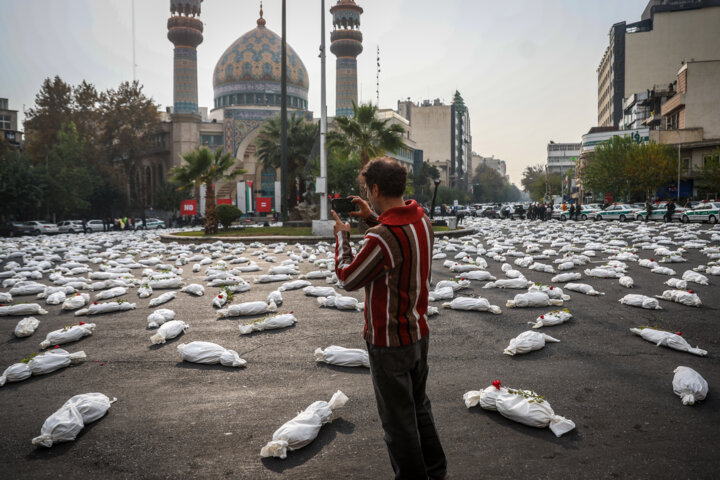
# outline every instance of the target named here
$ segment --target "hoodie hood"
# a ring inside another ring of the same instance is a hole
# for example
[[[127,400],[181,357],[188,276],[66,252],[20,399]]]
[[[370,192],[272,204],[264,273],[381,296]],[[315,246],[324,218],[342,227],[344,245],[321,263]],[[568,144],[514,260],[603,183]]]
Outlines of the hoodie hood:
[[[378,217],[378,221],[383,224],[395,226],[406,225],[414,223],[422,219],[425,214],[424,210],[419,206],[415,200],[406,200],[404,207],[396,207],[386,210],[383,214]]]

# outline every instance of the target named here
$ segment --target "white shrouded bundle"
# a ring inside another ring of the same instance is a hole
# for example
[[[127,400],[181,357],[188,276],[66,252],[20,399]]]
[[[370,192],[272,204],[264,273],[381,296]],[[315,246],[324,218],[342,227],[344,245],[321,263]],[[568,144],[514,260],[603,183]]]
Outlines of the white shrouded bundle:
[[[232,293],[242,293],[251,290],[251,285],[245,281],[241,279],[237,284],[225,285],[224,288],[228,291]]]
[[[276,275],[262,275],[254,279],[254,283],[260,283],[283,282],[291,280],[291,276],[286,274],[278,274]]]
[[[270,268],[268,272],[271,275],[298,275],[299,271],[292,265],[278,265]]]
[[[476,298],[468,297],[458,297],[449,302],[443,303],[442,308],[449,308],[455,310],[478,311],[487,311],[496,314],[502,313],[499,307],[491,304],[487,299],[480,297]]]
[[[476,265],[468,264],[454,264],[454,265],[450,267],[450,271],[456,273],[463,273],[472,271],[477,270],[477,266]]]
[[[655,266],[651,271],[651,273],[653,273],[671,276],[677,274],[674,270],[667,267]]]
[[[294,325],[297,321],[296,317],[292,313],[288,314],[279,314],[262,318],[248,324],[244,324],[239,325],[240,335],[246,335],[258,331],[260,331],[285,328]]]
[[[440,314],[439,313],[439,309],[437,307],[431,306],[430,305],[427,307],[426,316],[429,317]]]
[[[564,273],[554,276],[551,280],[551,282],[556,283],[562,283],[569,282],[580,279],[583,276],[577,272],[567,272],[569,273]]]
[[[435,253],[432,258],[434,260],[444,259],[447,258],[447,254],[441,252],[439,253]]]
[[[0,292],[0,303],[4,304],[13,302],[13,299],[11,294],[6,292]],[[38,294],[38,298],[45,298],[43,297],[39,296],[43,294],[42,292]],[[50,288],[55,288],[53,287],[47,287]]]
[[[102,291],[95,295],[95,298],[99,300],[102,299],[109,299],[124,295],[127,293],[127,289],[123,287],[116,287],[106,290]]]
[[[456,278],[463,280],[468,279],[466,280],[487,281],[491,281],[496,280],[496,277],[490,274],[490,272],[483,270],[474,270],[466,272],[456,275]]]
[[[709,266],[704,272],[710,275],[719,276],[720,274],[720,266]]]
[[[688,281],[675,278],[671,278],[664,282],[664,284],[672,288],[677,289],[683,290],[687,289],[687,282]]]
[[[706,398],[708,391],[708,383],[699,373],[690,367],[678,366],[674,371],[674,377],[672,383],[674,393],[681,397],[683,405],[693,405],[696,401],[700,401]]]
[[[548,401],[531,390],[516,390],[502,387],[499,381],[495,381],[491,386],[482,391],[468,391],[462,396],[468,409],[479,404],[483,409],[497,411],[505,417],[522,424],[538,428],[548,427],[558,437],[576,428],[574,422],[564,417],[555,414]]]
[[[185,332],[189,325],[183,321],[177,320],[171,320],[162,324],[157,331],[150,339],[152,344],[164,344],[167,340],[172,339]]]
[[[658,300],[654,298],[636,294],[628,294],[619,300],[619,303],[635,307],[638,307],[646,309],[653,309],[658,310],[662,309],[659,304]]]
[[[154,298],[149,301],[149,306],[154,307],[168,302],[176,298],[177,292],[173,291],[171,292],[166,292]]]
[[[83,323],[81,326],[80,324],[53,331],[48,333],[45,340],[40,343],[40,347],[44,349],[52,345],[59,345],[76,341],[86,336],[92,335],[96,324],[92,323]]]
[[[598,278],[620,278],[622,275],[622,273],[608,267],[608,268],[597,267],[592,269],[587,269],[584,271],[585,275]]]
[[[153,292],[152,288],[147,284],[143,284],[138,288],[138,292],[137,293],[139,298],[147,298],[151,296]]]
[[[434,301],[452,299],[454,295],[454,290],[450,287],[445,287],[439,289],[437,288],[433,291],[429,292],[428,299],[430,302]]]
[[[196,296],[202,296],[206,293],[203,286],[199,284],[194,283],[186,286],[181,289],[180,291],[186,293]]]
[[[507,355],[513,356],[517,354],[522,354],[541,349],[545,346],[546,342],[560,342],[560,340],[545,334],[530,330],[522,333],[510,340],[508,347],[502,352]]]
[[[29,283],[25,283],[21,285],[16,285],[9,290],[9,294],[15,296],[19,296],[36,294],[45,291],[46,286],[42,284],[34,282]]]
[[[286,459],[288,450],[293,451],[301,448],[312,442],[317,436],[322,425],[329,422],[335,410],[344,406],[349,399],[339,389],[332,397],[329,402],[317,401],[313,403],[291,420],[282,425],[279,429],[275,431],[270,442],[262,448],[260,453],[262,457],[278,457],[282,459]]]
[[[237,267],[236,268],[238,271],[243,272],[252,272],[261,270],[261,268],[257,265],[258,264],[252,261],[248,263],[248,265]]]
[[[316,362],[323,362],[334,365],[352,367],[356,367],[361,366],[370,368],[368,352],[362,349],[348,348],[332,345],[324,349],[317,348],[314,353]]]
[[[654,261],[654,259],[642,259],[638,261],[638,265],[642,267],[649,268],[655,268],[657,265],[658,267],[657,262]]]
[[[94,304],[85,309],[76,311],[74,316],[88,315],[92,315],[110,313],[120,311],[127,311],[135,309],[136,305],[135,303],[129,303],[125,301],[113,301],[104,303]]]
[[[47,296],[46,300],[46,304],[49,305],[57,305],[62,303],[67,299],[66,294],[62,291],[58,291]]]
[[[303,275],[301,275],[297,278],[304,279],[324,279],[328,277],[332,276],[333,272],[329,270],[318,270],[316,271],[312,271]]]
[[[692,290],[688,291],[682,290],[665,290],[662,295],[656,296],[656,298],[675,302],[684,305],[689,306],[700,307],[702,303],[697,294],[695,294]]]
[[[647,327],[640,327],[638,328],[631,328],[630,331],[640,336],[644,339],[659,346],[665,346],[669,348],[694,354],[700,356],[706,356],[708,351],[697,348],[693,348],[682,336],[678,334]]]
[[[80,293],[74,295],[67,298],[60,309],[65,310],[76,310],[83,307],[89,303],[89,295],[86,293],[78,294]]]
[[[82,351],[70,353],[62,349],[57,348],[36,356],[26,363],[16,363],[7,368],[0,377],[0,387],[4,386],[6,382],[18,382],[26,379],[33,375],[40,375],[47,374],[70,365],[78,363],[86,358],[86,354]]]
[[[85,425],[98,420],[104,416],[110,407],[117,399],[111,399],[100,393],[88,393],[74,396],[67,401],[62,407],[46,419],[41,429],[41,435],[32,439],[32,444],[46,447],[50,447],[56,443],[73,441]]]
[[[147,320],[148,324],[148,328],[156,328],[168,321],[173,320],[175,316],[175,311],[168,309],[157,309],[147,316]]]
[[[33,317],[26,317],[19,321],[15,328],[14,332],[15,336],[20,338],[29,336],[33,334],[39,325],[40,321]]]
[[[294,290],[306,287],[312,285],[310,281],[304,280],[296,280],[284,283],[277,289],[280,291],[287,291]]]
[[[528,288],[528,292],[532,292],[539,291],[545,293],[552,299],[559,299],[564,301],[568,301],[572,298],[569,295],[565,294],[561,288],[552,286],[542,285],[533,285]]]
[[[220,318],[255,315],[277,311],[277,307],[275,303],[271,302],[269,304],[262,301],[256,301],[252,302],[248,302],[232,305],[228,308],[217,310],[218,318]]]
[[[573,317],[571,313],[566,309],[564,310],[557,310],[549,312],[538,317],[535,322],[527,322],[535,329],[540,328],[546,326],[552,326],[559,325],[568,321]]]
[[[333,287],[328,287],[308,286],[303,289],[306,296],[323,297],[327,297],[339,295],[336,292]]]
[[[682,279],[688,282],[691,282],[703,285],[708,285],[709,283],[707,277],[699,273],[695,272],[691,270],[687,270],[682,274]]]
[[[349,310],[364,311],[364,304],[353,297],[336,295],[335,296],[325,297],[318,297],[317,300],[318,304],[322,307],[331,308],[335,308],[341,310]]]
[[[146,283],[153,289],[171,289],[180,288],[182,285],[182,277],[174,277],[176,278],[171,278],[154,280],[150,280]]]
[[[214,287],[219,287],[235,285],[240,284],[247,284],[249,290],[249,285],[242,277],[234,276],[226,276],[228,277],[217,278],[209,282],[207,286]]]
[[[450,287],[455,291],[466,288],[470,288],[471,284],[470,280],[464,280],[443,280],[439,282],[434,286],[436,290],[441,288]]]
[[[629,288],[633,288],[634,284],[634,280],[629,276],[624,275],[626,276],[621,276],[619,279],[619,284],[624,287]]]
[[[506,301],[506,306],[510,308],[519,308],[538,307],[551,305],[556,306],[563,306],[563,300],[559,299],[551,299],[548,294],[541,292],[529,292],[527,293],[519,294],[515,295],[514,299]]]
[[[221,291],[214,297],[212,302],[214,307],[218,308],[222,308],[227,302],[228,296],[226,292],[225,291]]]
[[[273,302],[278,306],[282,305],[283,301],[282,293],[278,290],[271,291],[268,295],[267,300],[266,298],[267,303]]]
[[[0,307],[0,316],[30,315],[44,315],[48,313],[47,311],[42,308],[39,304],[31,303],[33,304],[20,304],[9,306],[4,306]]]
[[[596,290],[591,286],[587,284],[579,283],[568,283],[565,285],[565,289],[571,291],[575,291],[586,295],[593,296],[605,295],[605,292],[600,292]]]
[[[493,282],[488,282],[482,287],[486,289],[492,288],[511,289],[524,289],[534,284],[532,282],[523,277],[520,278],[504,279],[499,279]]]
[[[244,367],[247,362],[239,356],[237,352],[233,350],[227,349],[215,343],[200,341],[194,341],[187,344],[183,343],[177,346],[177,350],[183,361],[194,363],[207,364],[219,364],[229,367]]]
[[[563,262],[559,264],[557,268],[559,271],[563,271],[570,270],[574,268],[575,268],[575,263],[571,261],[563,261]]]
[[[550,265],[539,263],[536,262],[531,265],[530,264],[529,270],[537,271],[547,273],[555,273],[555,272],[554,268]]]

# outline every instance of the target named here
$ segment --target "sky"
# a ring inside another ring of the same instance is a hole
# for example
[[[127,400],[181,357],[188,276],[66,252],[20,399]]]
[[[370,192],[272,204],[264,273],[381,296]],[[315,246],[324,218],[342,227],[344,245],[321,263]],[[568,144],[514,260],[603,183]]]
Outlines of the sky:
[[[473,151],[505,160],[511,181],[518,185],[525,166],[546,163],[548,142],[581,142],[581,136],[597,123],[597,69],[608,42],[608,32],[613,23],[638,21],[648,0],[519,0],[503,2],[484,0],[355,0],[365,10],[361,18],[364,51],[358,58],[358,87],[361,102],[376,102],[376,48],[380,46],[380,108],[397,108],[397,100],[440,99],[449,104],[455,91],[460,91],[470,112]],[[8,97],[11,110],[31,107],[44,79],[58,75],[73,86],[85,79],[102,91],[133,79],[132,0],[0,0],[0,42],[4,47],[0,59],[0,97]],[[136,77],[144,86],[144,92],[162,106],[173,105],[173,45],[166,39],[170,0],[135,0]],[[238,37],[255,27],[259,11],[258,0],[203,0],[201,18],[204,23],[204,41],[198,48],[198,89],[200,106],[213,106],[212,74],[219,57]],[[304,62],[310,78],[309,108],[320,117],[320,0],[287,0],[287,40]],[[332,16],[326,12],[327,60],[327,103],[329,116],[335,112],[335,57],[329,51]],[[269,29],[281,33],[281,0],[264,0],[264,15]],[[336,0],[326,0],[327,10]]]

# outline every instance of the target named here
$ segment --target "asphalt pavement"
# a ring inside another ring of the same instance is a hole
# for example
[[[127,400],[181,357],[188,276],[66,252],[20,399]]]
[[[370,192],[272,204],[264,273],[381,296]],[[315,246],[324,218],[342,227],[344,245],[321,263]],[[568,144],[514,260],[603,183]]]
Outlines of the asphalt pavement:
[[[79,320],[98,324],[93,335],[62,347],[72,352],[83,349],[89,357],[83,363],[0,388],[0,462],[3,478],[146,479],[209,478],[288,479],[392,479],[368,369],[331,366],[314,362],[313,350],[333,345],[363,349],[363,313],[321,308],[301,290],[284,292],[280,312],[293,312],[299,321],[293,327],[241,336],[237,326],[261,316],[219,319],[211,303],[219,288],[206,287],[205,297],[182,294],[160,308],[171,308],[191,327],[185,333],[163,345],[152,345],[146,319],[152,308],[132,290],[123,298],[137,305],[132,311],[82,318],[49,305],[36,334],[19,340],[12,333],[20,317],[0,317],[0,371],[35,351],[47,333]],[[503,310],[501,315],[443,309],[431,320],[428,392],[453,479],[494,478],[717,478],[720,474],[718,435],[720,428],[720,277],[709,276],[710,286],[691,284],[704,303],[699,309],[661,300],[662,310],[642,310],[617,303],[626,293],[661,294],[669,277],[653,273],[634,262],[627,262],[636,288],[626,289],[615,279],[582,278],[605,295],[593,298],[573,291],[565,305],[575,317],[565,324],[540,330],[560,340],[538,351],[513,357],[502,354],[510,339],[530,328],[528,322],[556,307],[506,309],[505,302],[524,290],[482,289],[483,282],[473,282],[472,289],[457,292],[455,296],[483,296]],[[481,390],[497,379],[507,386],[533,390],[547,399],[556,413],[574,421],[577,428],[558,439],[549,429],[538,429],[512,422],[496,412],[466,408],[461,397],[467,390]],[[339,389],[350,398],[308,447],[289,453],[287,459],[262,459],[259,452],[280,426],[316,400],[327,400]],[[74,394],[98,392],[117,398],[105,417],[85,427],[75,441],[44,448],[30,444],[47,418]],[[100,234],[0,241],[0,257],[15,248],[28,252],[62,251],[92,239],[86,250],[116,248],[169,256],[174,246],[157,242],[155,233],[132,232],[111,234],[109,243],[100,242]],[[508,239],[516,229],[541,239],[549,227],[553,241],[561,231],[579,243],[585,228],[603,229],[620,238],[641,228],[641,224],[481,221],[477,235],[485,249],[501,225]],[[196,340],[213,342],[237,351],[247,362],[245,369],[182,363],[175,347]],[[695,368],[711,385],[707,400],[685,407],[672,390],[673,369],[681,365]],[[705,358],[656,346],[631,333],[629,328],[646,325],[681,333],[688,342],[709,352]],[[264,300],[279,284],[255,284],[232,302]],[[666,265],[681,273],[709,260],[697,248],[686,252],[687,263]],[[433,282],[454,277],[440,259],[433,262]],[[549,284],[553,275],[517,267],[529,280]],[[183,266],[185,283],[202,283],[203,275]],[[719,233],[717,228],[673,224],[672,228]],[[489,272],[502,279],[501,263],[487,258]],[[667,225],[655,224],[650,238],[662,238]],[[257,261],[264,270],[242,275],[248,281],[267,271],[268,263]],[[302,273],[317,269],[306,261],[298,265]],[[36,302],[34,296],[15,297],[15,303]],[[639,250],[640,258],[653,258],[653,251]],[[592,262],[605,263],[607,255],[599,254]],[[329,286],[324,280],[312,280],[313,285]],[[363,291],[348,294],[363,300]],[[135,249],[141,239],[152,240]]]

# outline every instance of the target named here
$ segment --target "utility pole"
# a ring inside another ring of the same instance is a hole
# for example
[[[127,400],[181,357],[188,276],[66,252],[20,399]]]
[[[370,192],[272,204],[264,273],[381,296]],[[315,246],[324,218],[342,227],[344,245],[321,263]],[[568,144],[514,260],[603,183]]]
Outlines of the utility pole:
[[[135,28],[135,0],[132,0],[132,51],[133,73],[133,82],[137,81],[136,80],[136,51]]]
[[[288,211],[288,189],[287,166],[287,83],[286,60],[286,0],[282,0],[282,28],[281,51],[281,177],[282,181],[281,186],[281,212],[282,220],[285,221],[289,218]]]
[[[327,190],[327,158],[326,145],[327,123],[326,88],[326,64],[325,31],[325,0],[321,0],[321,44],[320,48],[321,68],[321,112],[320,135],[320,177],[318,181],[319,186],[318,191],[321,195],[320,199],[321,213],[320,220],[328,220]]]

